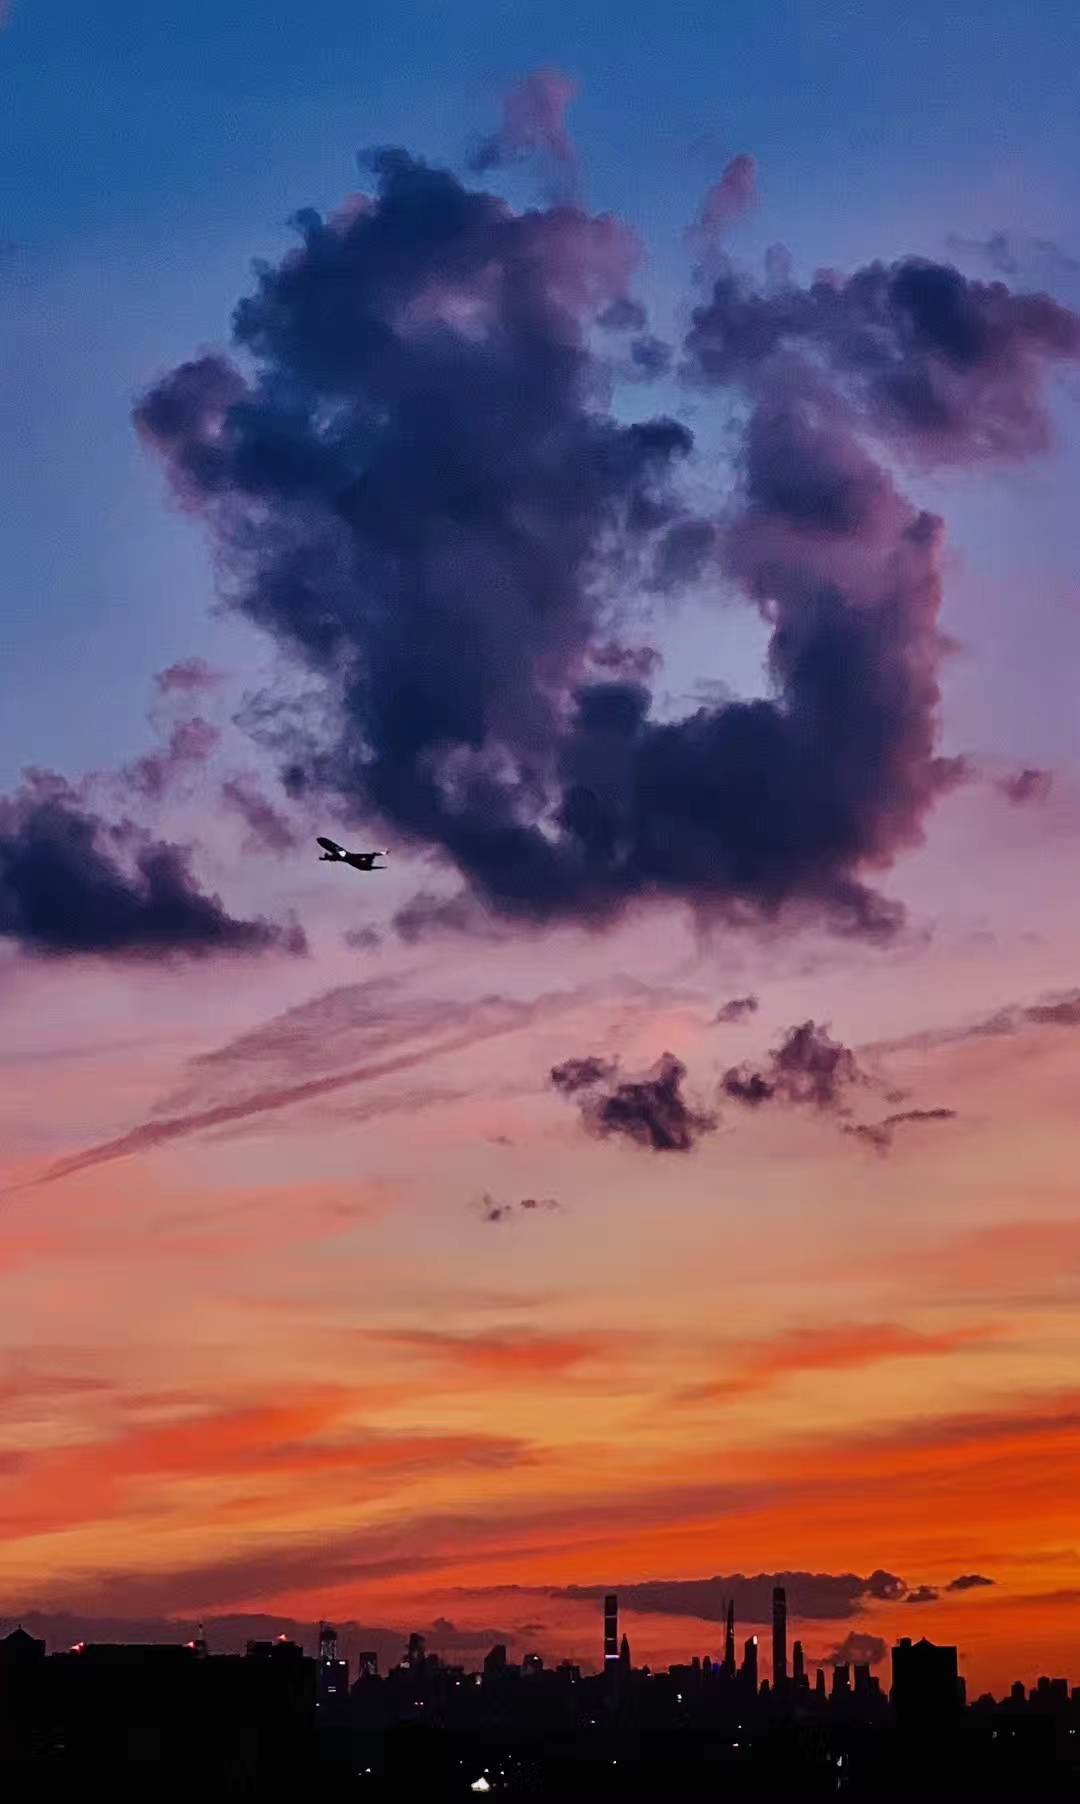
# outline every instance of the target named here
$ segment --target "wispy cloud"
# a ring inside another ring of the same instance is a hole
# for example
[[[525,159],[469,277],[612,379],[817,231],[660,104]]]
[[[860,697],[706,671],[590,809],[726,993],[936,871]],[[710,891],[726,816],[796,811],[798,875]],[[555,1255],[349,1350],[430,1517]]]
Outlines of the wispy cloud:
[[[787,1379],[807,1372],[861,1369],[894,1360],[945,1356],[994,1341],[1001,1332],[989,1326],[965,1327],[933,1333],[921,1332],[890,1321],[791,1330],[732,1348],[730,1374],[689,1387],[679,1393],[679,1402],[721,1402],[772,1389]]]
[[[54,1162],[28,1186],[50,1184],[116,1160],[148,1152],[179,1139],[266,1116],[352,1088],[398,1076],[580,1007],[584,993],[571,990],[546,993],[528,1002],[493,996],[467,1007],[456,1001],[406,998],[391,981],[378,980],[329,992],[192,1061],[187,1083],[168,1108],[124,1133]],[[342,1066],[350,1051],[369,1054]]]

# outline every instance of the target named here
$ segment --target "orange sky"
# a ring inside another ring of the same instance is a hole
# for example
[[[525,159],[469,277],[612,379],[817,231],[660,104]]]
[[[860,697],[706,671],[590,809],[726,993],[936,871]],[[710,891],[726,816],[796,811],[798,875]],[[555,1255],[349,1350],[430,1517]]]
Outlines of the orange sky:
[[[848,1615],[792,1618],[814,1661],[852,1632],[956,1641],[972,1692],[1059,1671],[1080,1682],[1080,1381],[1080,1220],[1073,1158],[1080,1027],[1020,1011],[1072,986],[1069,887],[1080,843],[1060,802],[1047,882],[1034,894],[994,861],[998,805],[971,796],[946,808],[928,847],[901,870],[915,928],[888,953],[811,939],[695,941],[680,919],[645,919],[600,942],[571,934],[364,956],[340,948],[351,896],[308,883],[318,949],[303,971],[159,974],[22,968],[13,975],[3,1118],[5,1165],[0,1271],[0,1607],[137,1618],[267,1611],[408,1627],[443,1619],[593,1662],[598,1650],[596,1609],[557,1590],[787,1570],[865,1576],[880,1568],[942,1595],[924,1606],[859,1598]],[[629,1074],[673,1050],[703,1100],[728,1064],[759,1060],[789,1025],[827,1020],[873,1080],[854,1095],[848,1125],[904,1108],[948,1108],[956,1118],[906,1124],[879,1155],[830,1111],[723,1109],[719,1130],[682,1155],[592,1136],[546,1073],[569,1055],[618,1055]],[[720,1624],[672,1612],[626,1613],[635,1657],[655,1662],[718,1649]],[[941,876],[950,839],[982,847],[984,877]],[[719,1004],[750,992],[761,998],[752,1019],[716,1026]],[[949,1581],[973,1572],[994,1583],[947,1593]],[[1045,849],[1046,809],[1023,829]]]

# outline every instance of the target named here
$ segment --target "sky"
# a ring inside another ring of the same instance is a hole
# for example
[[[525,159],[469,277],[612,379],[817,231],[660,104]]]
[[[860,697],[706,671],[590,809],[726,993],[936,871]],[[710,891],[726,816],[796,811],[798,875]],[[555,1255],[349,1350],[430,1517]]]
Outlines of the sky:
[[[601,1593],[617,1587],[636,1662],[717,1652],[726,1597],[752,1633],[779,1574],[810,1663],[886,1656],[900,1633],[956,1643],[971,1694],[1080,1670],[1079,1208],[1073,1122],[1080,1063],[1077,478],[1080,473],[1080,135],[1071,88],[1080,23],[1072,6],[908,6],[769,0],[659,7],[311,0],[307,7],[11,1],[0,13],[0,552],[5,624],[0,746],[0,1626],[165,1637],[200,1619],[223,1648],[258,1621],[343,1624],[345,1644],[394,1654],[411,1628],[466,1661],[496,1642],[599,1664]],[[320,864],[315,834],[391,851],[378,874]]]

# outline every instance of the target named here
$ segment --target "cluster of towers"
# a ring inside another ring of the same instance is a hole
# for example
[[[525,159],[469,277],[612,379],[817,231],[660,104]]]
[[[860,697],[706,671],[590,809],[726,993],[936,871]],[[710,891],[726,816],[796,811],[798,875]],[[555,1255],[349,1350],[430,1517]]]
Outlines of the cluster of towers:
[[[799,1689],[805,1689],[808,1683],[802,1642],[797,1640],[792,1644],[790,1672],[788,1659],[787,1602],[785,1586],[778,1586],[773,1589],[772,1610],[772,1662],[771,1685],[774,1692],[784,1691],[790,1683]],[[742,1666],[737,1665],[734,1600],[728,1599],[725,1612],[724,1650],[719,1670],[724,1679],[733,1680],[740,1676],[756,1694],[759,1683],[758,1638],[753,1634],[744,1642]],[[604,1597],[604,1670],[610,1672],[630,1668],[630,1651],[627,1637],[618,1638],[618,1595],[612,1592]],[[819,1681],[823,1683],[823,1674],[819,1674]]]

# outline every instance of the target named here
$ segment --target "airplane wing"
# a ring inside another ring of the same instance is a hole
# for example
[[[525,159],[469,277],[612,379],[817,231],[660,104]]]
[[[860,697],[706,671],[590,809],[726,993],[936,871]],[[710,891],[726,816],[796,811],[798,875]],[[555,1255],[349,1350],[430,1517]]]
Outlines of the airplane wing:
[[[319,836],[315,842],[328,853],[336,857],[340,857],[344,856],[344,849],[330,838]]]

